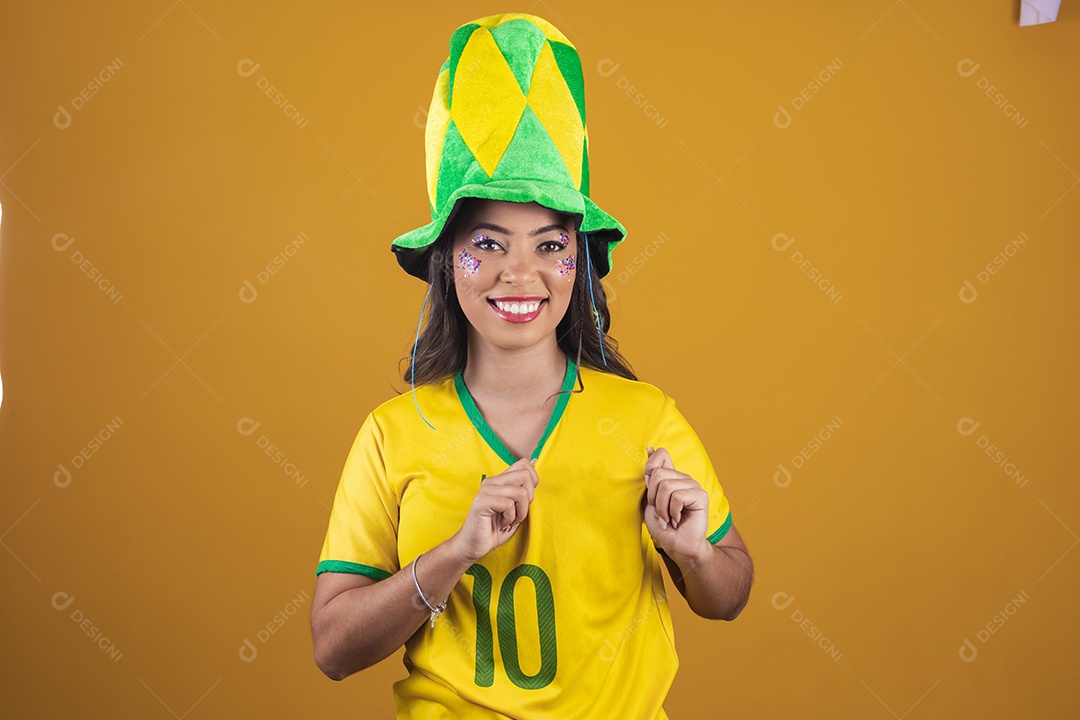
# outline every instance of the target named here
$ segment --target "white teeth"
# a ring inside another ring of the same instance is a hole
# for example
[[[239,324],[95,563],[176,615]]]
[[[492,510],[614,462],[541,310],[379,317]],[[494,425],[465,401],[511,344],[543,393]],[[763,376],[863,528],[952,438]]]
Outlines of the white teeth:
[[[504,312],[519,315],[529,314],[537,310],[541,301],[534,301],[525,303],[519,302],[508,302],[494,301],[497,307]]]

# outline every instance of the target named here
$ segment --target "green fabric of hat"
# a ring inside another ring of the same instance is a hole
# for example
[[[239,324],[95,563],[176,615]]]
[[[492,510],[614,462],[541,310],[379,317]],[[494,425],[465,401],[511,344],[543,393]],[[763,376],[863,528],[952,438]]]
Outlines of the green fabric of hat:
[[[535,202],[560,212],[573,213],[581,218],[579,231],[588,235],[591,260],[601,277],[610,272],[612,249],[627,236],[625,228],[589,198],[589,150],[582,67],[576,48],[559,30],[542,18],[521,12],[487,16],[459,27],[451,36],[449,57],[440,68],[427,118],[425,134],[428,196],[432,222],[395,238],[391,246],[401,267],[414,276],[428,281],[425,250],[440,237],[461,198],[469,197],[518,202]]]

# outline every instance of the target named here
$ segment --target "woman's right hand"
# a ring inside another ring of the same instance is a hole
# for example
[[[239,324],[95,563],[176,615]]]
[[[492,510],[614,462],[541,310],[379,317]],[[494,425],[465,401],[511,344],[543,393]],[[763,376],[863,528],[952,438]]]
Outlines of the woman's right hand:
[[[483,479],[463,525],[454,537],[460,556],[474,563],[508,540],[527,516],[539,478],[532,460],[523,458],[510,465],[503,473]]]

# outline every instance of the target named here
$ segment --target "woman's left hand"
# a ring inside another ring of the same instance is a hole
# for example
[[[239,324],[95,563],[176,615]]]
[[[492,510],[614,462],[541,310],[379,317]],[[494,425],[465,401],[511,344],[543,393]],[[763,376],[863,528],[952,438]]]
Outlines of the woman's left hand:
[[[707,546],[708,494],[694,478],[677,470],[664,447],[653,450],[650,446],[649,456],[644,467],[646,483],[646,493],[643,499],[645,524],[653,538],[671,559],[696,557]]]

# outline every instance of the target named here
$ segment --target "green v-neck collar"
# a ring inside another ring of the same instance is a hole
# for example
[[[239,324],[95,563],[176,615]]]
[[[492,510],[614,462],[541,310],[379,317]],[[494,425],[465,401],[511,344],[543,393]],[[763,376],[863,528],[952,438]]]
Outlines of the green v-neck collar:
[[[509,465],[518,461],[484,419],[465,384],[461,370],[454,374],[454,383],[458,397],[467,415],[476,429],[495,453]],[[576,375],[576,364],[567,356],[567,363],[561,391],[544,432],[529,459],[534,459],[538,457],[551,433],[559,421],[567,405]]]

